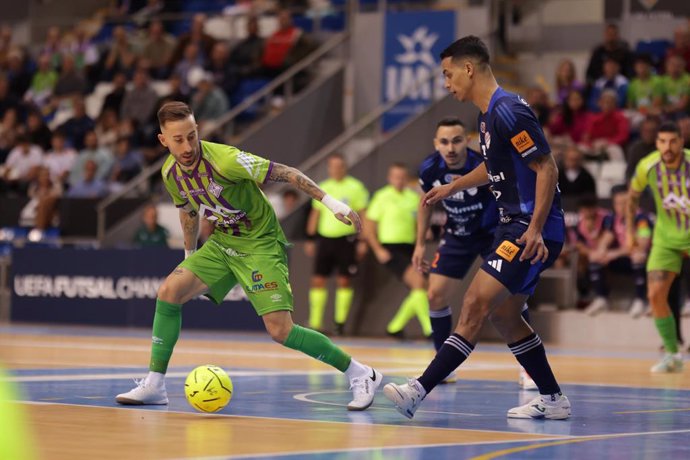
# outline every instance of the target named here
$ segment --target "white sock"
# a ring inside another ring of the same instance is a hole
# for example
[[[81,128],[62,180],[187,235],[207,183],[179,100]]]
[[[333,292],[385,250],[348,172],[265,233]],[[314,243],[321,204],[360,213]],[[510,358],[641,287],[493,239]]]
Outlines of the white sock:
[[[146,380],[147,385],[161,386],[164,384],[165,380],[165,374],[157,372],[150,371],[147,376],[145,382]]]
[[[345,371],[345,375],[346,375],[350,381],[354,378],[361,377],[369,374],[369,367],[360,363],[354,359],[351,359],[351,363]]]

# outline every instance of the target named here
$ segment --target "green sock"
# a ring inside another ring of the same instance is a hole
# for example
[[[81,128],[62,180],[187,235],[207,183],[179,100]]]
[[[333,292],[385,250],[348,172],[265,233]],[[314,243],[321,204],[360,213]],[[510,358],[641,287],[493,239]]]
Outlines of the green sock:
[[[426,290],[422,289],[416,289],[411,292],[410,296],[413,300],[416,314],[425,336],[430,336],[432,333],[432,329],[429,314],[429,304]]]
[[[655,318],[655,325],[662,339],[666,352],[674,354],[678,352],[678,347],[675,318],[672,316],[664,318]]]
[[[328,296],[327,288],[311,288],[309,291],[309,302],[310,306],[309,323],[310,327],[314,329],[322,329],[323,323],[323,318]]]
[[[302,327],[294,324],[288,336],[283,345],[289,348],[300,351],[316,359],[332,366],[344,373],[350,364],[351,357],[337,346],[328,338],[317,331]]]
[[[335,296],[335,322],[338,324],[344,324],[346,321],[349,313],[353,298],[354,289],[347,287],[349,288],[337,288]]]
[[[413,293],[411,292],[403,301],[395,315],[388,325],[387,330],[388,333],[396,333],[402,330],[405,326],[416,313]]]
[[[151,358],[149,370],[154,372],[165,373],[175,345],[180,334],[182,305],[169,303],[158,299],[156,301],[156,308],[153,325]]]

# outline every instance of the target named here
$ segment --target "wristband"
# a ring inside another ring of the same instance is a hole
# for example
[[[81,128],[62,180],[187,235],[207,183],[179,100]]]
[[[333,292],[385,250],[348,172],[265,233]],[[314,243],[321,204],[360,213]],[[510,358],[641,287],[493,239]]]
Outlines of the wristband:
[[[333,214],[341,214],[347,216],[351,211],[350,207],[338,200],[334,198],[327,194],[325,194],[321,201]]]
[[[185,249],[185,259],[186,259],[190,256],[195,252],[196,252],[196,249],[191,249],[189,250]]]

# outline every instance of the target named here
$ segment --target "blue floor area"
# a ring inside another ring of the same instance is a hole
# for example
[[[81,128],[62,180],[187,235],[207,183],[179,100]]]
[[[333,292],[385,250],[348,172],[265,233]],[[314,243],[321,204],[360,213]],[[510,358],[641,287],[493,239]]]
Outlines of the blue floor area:
[[[536,394],[519,392],[515,383],[494,381],[465,381],[437,387],[427,398],[413,420],[402,418],[380,392],[371,408],[365,412],[348,412],[344,407],[351,398],[345,378],[339,374],[285,374],[249,369],[230,369],[235,392],[230,405],[214,416],[249,416],[365,424],[407,425],[464,430],[485,430],[549,435],[560,438],[565,444],[534,448],[554,441],[505,442],[488,445],[463,445],[304,454],[260,458],[303,459],[461,459],[515,447],[532,446],[529,450],[508,454],[499,458],[521,459],[612,458],[629,460],[650,458],[661,459],[690,458],[690,391],[634,388],[613,386],[567,385],[563,389],[573,405],[573,417],[566,421],[507,420],[505,413],[510,408],[528,401]],[[49,369],[15,370],[13,375],[23,388],[26,400],[34,401],[132,409],[116,405],[114,396],[133,387],[131,376],[145,375],[143,368],[90,369]],[[184,376],[191,368],[172,368],[167,379],[170,406],[150,406],[144,410],[195,412],[186,402],[183,392]]]

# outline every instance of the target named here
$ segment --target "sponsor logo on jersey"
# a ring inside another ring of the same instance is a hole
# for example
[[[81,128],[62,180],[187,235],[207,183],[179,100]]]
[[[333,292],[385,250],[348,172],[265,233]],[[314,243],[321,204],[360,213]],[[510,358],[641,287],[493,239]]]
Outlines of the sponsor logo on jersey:
[[[488,175],[489,182],[496,183],[500,182],[506,179],[504,174],[503,172],[499,172],[501,173],[495,175],[489,174]]]
[[[501,257],[509,262],[511,262],[519,251],[519,247],[513,243],[505,239],[499,246],[496,250],[495,253]]]
[[[532,148],[535,147],[535,143],[525,129],[510,139],[513,145],[519,154],[523,154],[523,157],[532,152]]]
[[[486,125],[484,121],[483,120],[480,124],[480,129],[481,133],[485,133],[486,131]]]
[[[257,270],[253,271],[252,270],[251,277],[252,281],[256,283],[262,280],[263,279],[263,275]]]
[[[220,185],[211,180],[209,180],[208,191],[217,198],[219,197],[223,190],[223,187]]]
[[[271,299],[273,303],[280,302],[282,299],[282,295],[280,294],[274,294],[270,296]]]
[[[488,149],[490,148],[491,138],[490,133],[487,131],[484,136],[484,139],[487,150]]]

